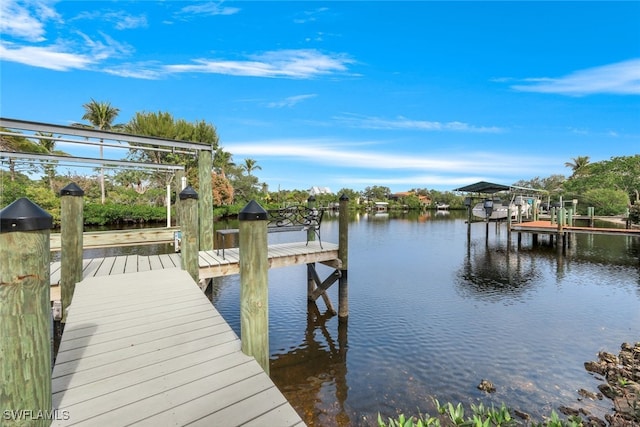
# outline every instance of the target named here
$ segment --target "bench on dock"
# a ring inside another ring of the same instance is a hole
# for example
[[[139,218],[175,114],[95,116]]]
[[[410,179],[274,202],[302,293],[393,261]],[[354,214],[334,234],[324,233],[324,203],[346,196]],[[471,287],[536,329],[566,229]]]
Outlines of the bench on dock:
[[[313,231],[317,237],[322,249],[320,233],[320,228],[324,211],[304,206],[291,206],[267,211],[267,233],[277,232],[300,231]],[[223,260],[225,255],[226,241],[226,235],[239,234],[239,229],[221,229],[216,231],[220,238]],[[308,232],[306,240],[308,245],[310,235]]]

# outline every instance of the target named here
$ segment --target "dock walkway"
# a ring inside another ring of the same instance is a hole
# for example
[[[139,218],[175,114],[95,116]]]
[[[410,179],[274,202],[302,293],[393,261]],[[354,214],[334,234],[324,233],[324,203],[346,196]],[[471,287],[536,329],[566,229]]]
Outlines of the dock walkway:
[[[116,258],[113,262],[104,260],[96,269],[90,261],[84,271],[88,278],[77,284],[53,372],[53,408],[66,415],[53,422],[53,426],[109,425],[113,426],[204,425],[256,425],[298,426],[305,424],[256,361],[242,353],[239,339],[186,272],[176,267],[153,270],[152,263],[148,263],[149,271],[140,271],[147,266],[144,257],[126,258],[124,264]],[[138,267],[138,272],[127,271],[129,261]],[[102,268],[107,261],[111,268]]]
[[[97,277],[118,274],[180,268],[181,262],[179,253],[146,256],[128,255],[88,259],[83,259],[83,278]],[[322,246],[317,241],[311,241],[307,243],[303,242],[288,243],[269,245],[268,250],[269,268],[275,268],[308,263],[319,262],[338,268],[338,244],[323,241]],[[208,251],[201,251],[199,255],[199,279],[206,279],[228,275],[239,274],[239,248],[230,248],[225,251],[224,259],[216,250]],[[60,261],[51,264],[50,280],[51,284],[51,301],[60,300],[60,293],[58,285],[60,281]]]
[[[623,235],[629,236],[640,236],[640,229],[608,228],[589,227],[569,226],[563,226],[560,233],[587,234]],[[514,223],[511,227],[511,231],[520,232],[524,232],[544,234],[555,234],[559,232],[557,224],[553,224],[549,221],[530,221],[532,222]]]

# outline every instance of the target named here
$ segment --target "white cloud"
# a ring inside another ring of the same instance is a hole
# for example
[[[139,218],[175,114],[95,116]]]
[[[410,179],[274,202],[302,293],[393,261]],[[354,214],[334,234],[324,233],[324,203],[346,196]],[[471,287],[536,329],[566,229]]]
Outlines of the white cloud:
[[[59,20],[58,14],[44,2],[35,1],[27,4],[21,3],[14,0],[2,0],[0,3],[0,33],[33,42],[40,42],[46,40],[44,24],[47,20]]]
[[[199,2],[199,3],[192,5],[184,7],[180,10],[180,14],[201,15],[207,16],[224,15],[232,15],[240,12],[241,9],[236,7],[223,7],[222,4],[224,2]]]
[[[71,21],[80,20],[96,20],[109,22],[114,24],[114,27],[118,30],[122,30],[148,27],[148,22],[145,15],[132,15],[124,11],[108,11],[97,10],[93,11],[86,11],[81,13],[74,17]]]
[[[16,62],[37,67],[60,71],[66,71],[72,69],[85,69],[95,62],[95,59],[86,55],[70,53],[61,51],[59,47],[53,46],[46,47],[26,46],[22,46],[14,48],[9,44],[0,44],[0,59],[7,61]]]
[[[564,77],[552,78],[530,78],[524,80],[525,84],[519,84],[511,86],[514,90],[529,92],[552,93],[575,96],[581,96],[595,94],[640,95],[640,59],[629,60],[607,65],[576,71]]]
[[[430,131],[448,131],[478,133],[500,133],[506,130],[493,126],[479,126],[457,121],[445,122],[407,119],[407,118],[400,116],[395,119],[385,119],[377,117],[368,117],[355,115],[336,116],[334,119],[348,126],[358,128],[386,130],[407,130]]]
[[[303,101],[309,99],[313,98],[317,96],[316,94],[306,94],[304,95],[300,95],[288,97],[280,101],[271,102],[266,105],[270,108],[282,108],[286,107],[290,108]]]
[[[470,152],[454,156],[448,155],[423,155],[419,153],[377,152],[354,149],[354,144],[337,141],[305,139],[306,140],[271,140],[248,142],[226,143],[224,149],[239,157],[291,159],[296,161],[325,164],[335,167],[342,167],[381,170],[405,170],[437,171],[448,174],[457,173],[484,175],[493,176],[497,174],[540,174],[539,165],[549,163],[549,158],[536,159],[531,156],[521,157],[505,155],[500,153]]]
[[[246,60],[206,59],[196,59],[193,64],[184,64],[168,65],[164,68],[171,73],[184,73],[188,72],[221,74],[242,76],[265,77],[307,78],[339,72],[346,72],[347,65],[353,61],[341,54],[331,55],[324,54],[313,49],[301,49],[297,50],[287,50],[271,51],[260,54],[249,55]]]

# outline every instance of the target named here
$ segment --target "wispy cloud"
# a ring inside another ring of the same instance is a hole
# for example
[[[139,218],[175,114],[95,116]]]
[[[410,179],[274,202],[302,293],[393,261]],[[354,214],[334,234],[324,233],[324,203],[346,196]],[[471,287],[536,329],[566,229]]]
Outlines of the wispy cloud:
[[[302,12],[302,13],[292,21],[297,24],[303,24],[316,21],[318,16],[330,10],[326,7],[322,7]]]
[[[213,16],[218,15],[232,15],[240,12],[241,8],[233,7],[223,6],[223,2],[200,2],[181,8],[179,14],[182,15]]]
[[[292,50],[285,50],[270,51],[260,54],[249,55],[243,60],[215,59],[196,59],[193,64],[184,64],[166,65],[165,70],[170,73],[207,73],[233,75],[240,76],[293,78],[298,79],[311,78],[322,75],[337,73],[343,73],[347,71],[347,65],[354,62],[344,54],[325,54],[313,49],[304,49]]]
[[[288,97],[282,100],[268,103],[267,106],[270,108],[283,108],[287,107],[290,108],[305,100],[313,98],[317,96],[316,94],[306,94],[304,95],[300,95]]]
[[[60,20],[59,15],[45,1],[35,1],[27,3],[20,3],[14,0],[3,0],[0,3],[0,33],[32,42],[40,42],[46,40],[45,35],[45,22],[51,20]]]
[[[356,148],[356,144],[340,141],[313,139],[284,140],[272,140],[229,143],[225,144],[225,149],[234,153],[236,157],[249,156],[256,158],[273,158],[286,159],[304,162],[326,164],[336,167],[358,168],[376,170],[397,170],[401,171],[414,170],[445,173],[445,174],[462,173],[466,176],[473,174],[481,176],[495,176],[497,171],[501,174],[540,174],[539,165],[549,163],[549,158],[516,157],[498,153],[478,152],[469,152],[453,157],[449,154],[437,155],[438,154],[423,155],[419,153],[405,153],[363,150],[362,148]]]
[[[511,85],[514,90],[528,92],[551,93],[574,96],[582,96],[596,94],[640,95],[640,59],[629,60],[607,65],[576,71],[566,76],[554,78],[542,77],[525,79],[523,84]]]
[[[25,46],[13,47],[9,44],[0,44],[0,59],[13,62],[16,62],[37,67],[60,71],[67,71],[73,69],[85,69],[96,62],[95,58],[88,55],[70,53],[63,51],[61,47],[57,46],[40,47],[34,46]]]
[[[95,11],[87,11],[79,14],[70,20],[70,22],[78,20],[99,20],[103,22],[107,22],[112,23],[117,30],[123,30],[139,28],[148,28],[148,23],[146,15],[133,15],[123,11],[105,11],[97,10]]]
[[[505,132],[505,129],[494,126],[479,126],[457,121],[445,122],[421,120],[413,120],[400,116],[394,119],[385,119],[377,117],[369,117],[354,115],[335,116],[334,119],[344,125],[357,128],[387,130],[407,130],[430,131],[448,131],[459,132],[482,133],[498,133]]]

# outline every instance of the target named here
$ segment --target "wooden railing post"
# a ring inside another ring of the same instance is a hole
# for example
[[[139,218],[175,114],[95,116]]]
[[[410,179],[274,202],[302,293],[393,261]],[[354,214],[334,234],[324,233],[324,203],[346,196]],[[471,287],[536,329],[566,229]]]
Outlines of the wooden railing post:
[[[339,242],[338,256],[342,263],[341,272],[341,276],[339,279],[339,285],[338,296],[339,302],[338,315],[340,319],[346,320],[349,314],[348,293],[348,277],[347,273],[348,267],[348,235],[349,213],[348,205],[349,199],[344,193],[339,200]]]
[[[198,195],[192,187],[187,186],[179,195],[181,205],[181,231],[182,235],[181,242],[181,268],[189,273],[197,284],[199,281],[199,244],[198,221]]]
[[[52,216],[26,198],[20,198],[0,211],[0,382],[0,409],[13,412],[4,412],[1,416],[16,414],[13,420],[9,419],[7,425],[28,425],[49,426],[51,419],[24,419],[30,414],[51,413],[52,407],[51,380],[51,341],[50,337],[51,317],[50,294],[50,229],[52,225]]]
[[[267,230],[267,212],[253,199],[239,212],[239,253],[240,275],[240,318],[242,351],[246,354],[254,357],[268,375],[269,373],[269,327],[268,304],[268,253]]]
[[[213,214],[212,174],[212,152],[208,150],[199,151],[198,160],[199,194],[198,208],[199,220],[199,238],[200,250],[212,250],[214,237]]]
[[[84,192],[79,186],[74,183],[70,183],[60,191],[61,201],[61,253],[60,257],[61,263],[61,275],[60,284],[62,308],[62,322],[66,323],[67,310],[71,303],[75,288],[76,283],[82,281],[83,267],[82,269],[83,255],[83,200]]]

